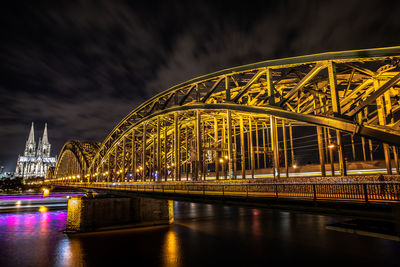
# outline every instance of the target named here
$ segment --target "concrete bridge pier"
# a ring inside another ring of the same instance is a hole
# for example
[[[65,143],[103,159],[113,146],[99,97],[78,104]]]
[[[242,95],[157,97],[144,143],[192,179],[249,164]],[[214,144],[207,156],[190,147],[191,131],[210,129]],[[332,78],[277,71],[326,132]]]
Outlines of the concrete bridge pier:
[[[108,230],[120,228],[138,227],[167,224],[173,223],[173,201],[148,198],[133,197],[135,198],[106,196],[97,197],[87,196],[70,198],[68,202],[68,209],[66,233],[86,232]]]

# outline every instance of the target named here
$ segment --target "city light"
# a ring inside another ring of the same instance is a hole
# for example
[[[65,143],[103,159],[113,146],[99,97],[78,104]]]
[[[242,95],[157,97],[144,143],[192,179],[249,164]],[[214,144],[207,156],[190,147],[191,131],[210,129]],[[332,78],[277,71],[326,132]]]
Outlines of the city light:
[[[49,211],[48,210],[48,208],[44,206],[40,206],[38,211],[42,213]]]
[[[43,190],[43,197],[47,197],[49,194],[49,189],[45,188]]]

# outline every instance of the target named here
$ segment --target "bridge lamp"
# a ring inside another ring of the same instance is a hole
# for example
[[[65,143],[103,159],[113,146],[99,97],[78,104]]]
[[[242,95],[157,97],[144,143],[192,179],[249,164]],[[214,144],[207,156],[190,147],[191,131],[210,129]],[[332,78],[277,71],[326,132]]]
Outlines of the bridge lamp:
[[[141,170],[143,170],[143,167],[141,166],[138,168]]]
[[[297,165],[295,164],[293,164],[293,168],[296,169],[297,167]]]
[[[43,191],[43,197],[47,197],[48,196],[50,191],[48,190],[50,189],[44,188]]]
[[[219,160],[220,163],[223,163],[224,161],[223,157],[222,159],[221,157]]]
[[[117,175],[121,172],[117,171],[117,173],[116,171]]]
[[[80,175],[77,175],[77,178],[80,178]]]
[[[224,158],[227,160],[228,158],[228,156],[226,154]]]
[[[138,174],[140,170],[138,169],[136,169],[136,171]]]
[[[331,149],[335,148],[335,144],[332,143],[328,145],[328,148]]]

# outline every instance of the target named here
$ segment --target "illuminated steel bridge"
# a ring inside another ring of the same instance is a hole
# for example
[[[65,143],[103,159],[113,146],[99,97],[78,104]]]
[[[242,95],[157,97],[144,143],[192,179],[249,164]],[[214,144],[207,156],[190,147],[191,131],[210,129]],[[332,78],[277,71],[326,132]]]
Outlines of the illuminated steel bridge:
[[[315,127],[317,144],[321,175],[326,176],[325,164],[336,155],[341,175],[346,175],[346,162],[343,152],[343,134],[361,137],[363,157],[366,161],[367,147],[371,151],[371,140],[382,143],[387,173],[391,174],[393,166],[398,171],[398,146],[400,142],[400,47],[385,48],[326,53],[266,61],[223,70],[196,78],[172,87],[146,101],[121,120],[101,144],[73,141],[66,143],[59,155],[56,168],[47,178],[58,181],[83,182],[111,182],[185,180],[198,181],[211,176],[217,179],[238,179],[254,177],[258,169],[270,169],[277,179],[296,161],[293,149],[293,132],[301,133],[302,127]]]

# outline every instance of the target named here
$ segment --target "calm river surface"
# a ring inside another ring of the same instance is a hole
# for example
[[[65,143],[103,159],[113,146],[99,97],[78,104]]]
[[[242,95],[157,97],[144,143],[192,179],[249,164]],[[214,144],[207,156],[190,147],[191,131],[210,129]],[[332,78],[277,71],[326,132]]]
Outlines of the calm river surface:
[[[0,266],[181,266],[302,266],[399,266],[400,243],[387,240],[327,230],[326,224],[337,222],[339,218],[270,210],[214,205],[174,202],[175,222],[172,226],[151,227],[143,229],[123,230],[91,234],[76,235],[69,237],[61,232],[65,227],[67,214],[65,210],[44,212],[0,214]]]

